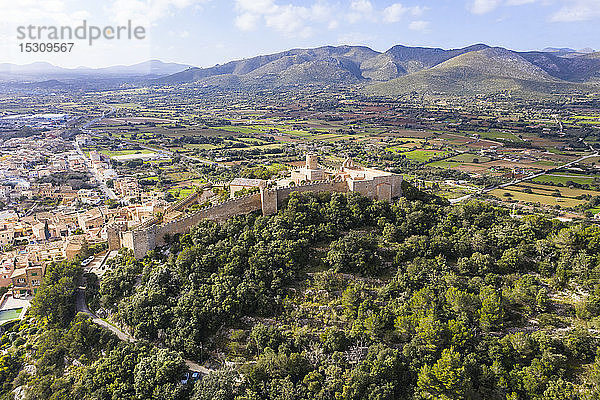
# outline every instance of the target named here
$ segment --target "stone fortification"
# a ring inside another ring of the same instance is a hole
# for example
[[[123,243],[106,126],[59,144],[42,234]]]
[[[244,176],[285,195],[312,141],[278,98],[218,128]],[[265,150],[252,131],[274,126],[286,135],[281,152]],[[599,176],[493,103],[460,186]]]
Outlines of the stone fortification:
[[[207,207],[189,215],[185,215],[167,222],[160,221],[155,217],[130,230],[126,230],[122,225],[109,227],[109,248],[114,248],[119,245],[133,250],[134,256],[139,259],[144,257],[147,252],[165,244],[165,236],[184,233],[203,220],[223,221],[233,216],[262,210],[263,215],[275,214],[292,192],[338,192],[343,193],[351,191],[358,192],[372,199],[390,201],[392,198],[402,196],[401,186],[402,176],[389,173],[381,176],[353,179],[338,178],[333,180],[315,181],[294,186],[270,188],[261,188],[260,192],[237,198],[231,199],[219,204]],[[172,209],[181,209],[187,204],[193,204],[194,200],[190,198],[177,203]]]

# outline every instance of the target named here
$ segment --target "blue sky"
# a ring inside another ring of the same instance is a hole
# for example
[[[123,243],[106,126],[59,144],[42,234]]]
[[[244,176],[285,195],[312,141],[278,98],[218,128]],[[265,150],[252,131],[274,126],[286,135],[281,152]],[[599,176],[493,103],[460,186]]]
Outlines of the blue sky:
[[[93,67],[140,62],[151,58],[203,66],[294,48],[344,44],[363,45],[382,51],[396,44],[449,48],[461,47],[476,43],[483,43],[519,50],[541,49],[547,46],[600,49],[600,0],[401,0],[353,0],[349,1],[321,0],[107,0],[103,2],[74,0],[0,0],[0,13],[4,15],[0,37],[0,62],[26,63],[36,61],[46,61],[69,67],[84,65]],[[84,18],[92,25],[113,26],[130,21],[147,29],[147,39],[136,41],[98,41],[91,46],[84,42],[76,42],[71,54],[28,54],[20,52],[15,28],[21,25],[60,25],[78,26]]]

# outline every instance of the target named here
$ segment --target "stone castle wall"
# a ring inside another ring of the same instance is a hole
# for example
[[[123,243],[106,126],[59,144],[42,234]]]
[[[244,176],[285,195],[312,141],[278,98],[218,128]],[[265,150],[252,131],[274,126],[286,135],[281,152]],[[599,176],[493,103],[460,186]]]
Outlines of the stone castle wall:
[[[265,190],[262,193],[262,207],[263,215],[270,215],[275,214],[292,192],[341,192],[343,193],[348,192],[348,184],[344,181],[317,181],[305,184]]]
[[[384,200],[390,202],[392,198],[396,198],[402,196],[401,182],[402,184],[402,176],[394,175],[390,175],[388,176],[382,176],[376,177],[371,180],[355,180],[349,181],[349,191],[357,192],[367,197],[378,200]]]
[[[228,200],[222,203],[208,207],[197,212],[177,219],[161,225],[156,226],[155,237],[156,235],[155,246],[161,246],[165,244],[164,239],[167,234],[171,235],[175,234],[186,233],[194,226],[203,220],[223,221],[229,218],[237,215],[250,213],[261,209],[261,196],[259,192],[242,197]]]
[[[165,244],[165,236],[186,233],[194,226],[203,220],[223,221],[233,216],[257,211],[262,209],[263,215],[270,215],[275,214],[292,192],[341,192],[356,191],[368,197],[380,200],[390,200],[401,195],[401,176],[382,176],[369,181],[348,181],[343,180],[310,182],[302,185],[270,189],[264,189],[257,193],[238,198],[231,199],[219,204],[202,209],[195,213],[162,224],[146,222],[130,231],[120,232],[120,238],[121,246],[132,249],[137,260],[143,258],[147,252]]]

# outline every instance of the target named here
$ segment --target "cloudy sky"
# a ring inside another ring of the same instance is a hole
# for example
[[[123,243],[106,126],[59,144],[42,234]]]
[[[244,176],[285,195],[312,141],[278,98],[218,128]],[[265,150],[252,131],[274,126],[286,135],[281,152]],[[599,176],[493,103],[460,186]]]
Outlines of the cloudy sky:
[[[42,60],[66,67],[87,66],[97,67],[119,64],[131,64],[151,59],[207,66],[232,60],[294,48],[346,44],[367,46],[382,52],[396,44],[449,48],[463,47],[477,42],[519,50],[541,49],[545,47],[600,48],[600,0],[400,0],[355,0],[347,1],[325,0],[104,0],[0,0],[0,58],[0,62],[25,63]],[[76,41],[70,54],[22,54],[19,45],[28,41],[17,39],[17,26],[79,26],[85,18],[88,24],[102,27],[131,23],[146,27],[147,37],[143,40],[99,40],[91,46],[84,41]]]

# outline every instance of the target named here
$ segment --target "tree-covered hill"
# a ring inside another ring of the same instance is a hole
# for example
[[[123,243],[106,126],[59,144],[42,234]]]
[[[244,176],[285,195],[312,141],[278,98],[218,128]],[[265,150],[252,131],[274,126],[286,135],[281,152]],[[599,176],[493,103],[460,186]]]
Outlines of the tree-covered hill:
[[[169,245],[138,261],[124,251],[115,261],[114,269],[101,280],[96,306],[110,312],[109,320],[130,330],[141,341],[135,344],[118,343],[116,339],[67,307],[77,270],[61,264],[47,277],[36,301],[56,302],[56,307],[33,307],[31,316],[2,335],[4,394],[18,386],[26,398],[141,399],[593,399],[600,397],[600,363],[598,327],[600,323],[600,227],[572,225],[535,216],[513,219],[507,210],[476,201],[454,207],[410,189],[407,197],[394,204],[373,201],[356,194],[292,194],[287,205],[274,216],[245,215],[221,223],[203,222],[186,235],[168,238]],[[183,357],[206,363],[218,370],[192,386],[178,383],[184,368]]]

